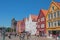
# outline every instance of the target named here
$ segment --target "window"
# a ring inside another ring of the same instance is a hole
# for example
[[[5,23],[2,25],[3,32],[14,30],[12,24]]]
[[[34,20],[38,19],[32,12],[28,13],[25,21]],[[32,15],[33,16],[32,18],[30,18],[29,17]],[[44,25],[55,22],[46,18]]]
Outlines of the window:
[[[53,22],[49,23],[52,25],[49,26],[53,27]]]
[[[41,28],[44,28],[44,24],[41,24]]]
[[[41,21],[44,21],[44,17],[43,18],[42,16]]]
[[[53,17],[54,18],[56,18],[56,12],[54,12]]]
[[[48,27],[50,27],[50,22],[48,22]]]
[[[48,16],[48,19],[52,19],[53,15],[52,17],[52,13],[51,12]]]
[[[53,15],[52,17],[52,12],[50,15],[50,19],[52,19]]]
[[[57,16],[60,17],[60,11],[57,11]]]
[[[60,26],[60,20],[58,20],[58,26]]]
[[[56,25],[56,21],[53,22],[53,27],[57,26]]]
[[[48,14],[48,21],[50,18],[50,14]]]
[[[58,21],[56,21],[56,25],[58,28]]]
[[[52,10],[54,10],[54,6],[52,6]]]
[[[40,19],[38,19],[38,22],[40,22]]]
[[[38,25],[37,28],[40,28],[40,25]]]

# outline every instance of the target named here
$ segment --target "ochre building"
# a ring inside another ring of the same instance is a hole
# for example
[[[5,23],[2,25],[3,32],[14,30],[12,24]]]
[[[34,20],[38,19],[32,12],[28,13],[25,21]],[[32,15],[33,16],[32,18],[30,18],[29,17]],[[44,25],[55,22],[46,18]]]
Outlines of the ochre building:
[[[55,36],[53,35],[59,36],[60,34],[60,2],[53,2],[55,1],[51,2],[50,6],[48,10],[48,12],[46,16],[46,31],[49,36]]]

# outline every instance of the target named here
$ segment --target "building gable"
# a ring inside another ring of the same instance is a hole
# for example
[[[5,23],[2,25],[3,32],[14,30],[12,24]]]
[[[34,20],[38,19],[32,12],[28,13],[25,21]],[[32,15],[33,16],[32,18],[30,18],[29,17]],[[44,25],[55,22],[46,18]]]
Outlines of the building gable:
[[[43,12],[41,10],[40,17],[40,18],[44,16]]]
[[[56,10],[60,10],[60,6],[59,8],[60,4],[59,6],[58,2],[54,2],[54,1],[51,3],[46,16],[46,20],[48,20],[48,14],[53,12],[54,11],[55,13]]]
[[[56,10],[60,9],[59,4],[58,6],[56,2],[53,2],[50,4],[50,8],[48,9],[48,13],[52,12],[53,10],[56,11]]]

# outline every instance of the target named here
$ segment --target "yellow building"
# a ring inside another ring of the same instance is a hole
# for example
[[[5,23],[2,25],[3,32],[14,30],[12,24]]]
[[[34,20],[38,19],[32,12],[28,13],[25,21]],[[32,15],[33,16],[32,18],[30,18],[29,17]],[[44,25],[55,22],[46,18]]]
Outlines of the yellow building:
[[[46,16],[46,30],[47,34],[51,35],[49,34],[58,35],[60,34],[60,2],[56,2],[52,1],[48,10],[48,12]]]

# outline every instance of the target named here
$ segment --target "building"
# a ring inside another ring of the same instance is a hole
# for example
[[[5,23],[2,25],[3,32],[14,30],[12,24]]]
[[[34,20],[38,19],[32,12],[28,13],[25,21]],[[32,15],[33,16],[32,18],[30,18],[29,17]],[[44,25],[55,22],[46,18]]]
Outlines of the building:
[[[30,33],[32,34],[30,35],[35,35],[36,34],[36,30],[37,24],[36,26],[37,21],[37,17],[39,16],[33,15],[29,15],[29,18],[26,18],[25,25],[25,31],[29,32]]]
[[[16,32],[19,34],[25,31],[25,25],[24,20],[19,21],[17,23]]]
[[[38,21],[37,24],[37,32],[38,32],[40,36],[42,36],[46,34],[46,16],[48,11],[46,10],[41,9],[38,16],[37,21]]]
[[[46,23],[47,31],[46,29],[48,36],[59,36],[60,34],[60,2],[56,2],[52,1],[48,10],[48,12],[46,16]]]
[[[11,21],[11,24],[12,32],[16,32],[17,21],[16,21],[14,17]]]

